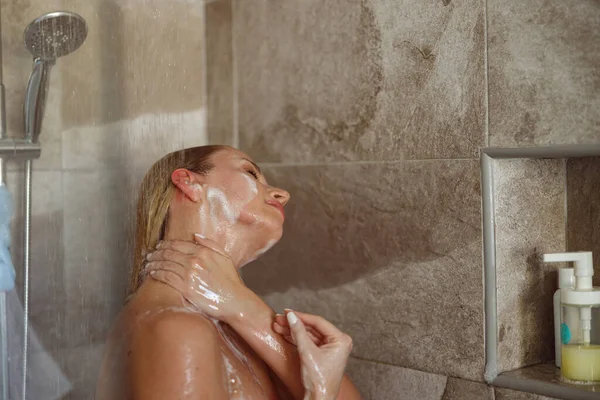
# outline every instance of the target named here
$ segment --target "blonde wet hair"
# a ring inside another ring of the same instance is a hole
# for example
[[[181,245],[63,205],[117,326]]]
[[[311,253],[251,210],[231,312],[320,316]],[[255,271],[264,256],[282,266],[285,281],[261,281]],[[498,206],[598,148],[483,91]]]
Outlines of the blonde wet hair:
[[[149,169],[142,181],[139,192],[136,213],[136,224],[135,231],[133,265],[129,281],[128,290],[129,295],[133,294],[142,284],[145,256],[148,251],[154,249],[159,241],[163,239],[164,233],[168,218],[168,212],[171,201],[176,191],[176,187],[171,180],[171,175],[175,170],[183,168],[199,174],[207,174],[215,166],[211,161],[211,156],[220,150],[226,149],[228,146],[218,145],[211,145],[185,149],[170,153],[159,160]]]

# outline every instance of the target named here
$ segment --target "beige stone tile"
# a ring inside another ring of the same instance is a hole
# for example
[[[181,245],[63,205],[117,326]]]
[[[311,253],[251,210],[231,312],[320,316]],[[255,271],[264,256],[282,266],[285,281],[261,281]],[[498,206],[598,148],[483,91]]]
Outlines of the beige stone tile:
[[[600,193],[598,189],[600,185],[600,157],[592,157],[590,158],[572,158],[567,161],[567,247],[569,251],[593,251],[595,272],[594,279],[595,285],[600,285]]]
[[[553,294],[557,287],[556,268],[563,265],[542,263],[543,253],[561,252],[565,250],[565,180],[563,160],[515,160],[497,160],[494,165],[496,240],[496,250],[499,370],[505,371],[554,359],[553,312]]]
[[[149,0],[141,3],[137,0],[94,0],[90,1],[64,0],[64,6],[82,15],[87,20],[89,27],[88,39],[82,48],[70,56],[69,62],[61,65],[63,84],[63,119],[65,128],[84,125],[108,123],[124,119],[133,119],[147,114],[185,112],[205,107],[204,34],[204,2]]]
[[[559,400],[557,399],[548,397],[540,395],[529,393],[516,391],[508,389],[500,388],[495,388],[495,399],[498,400]]]
[[[600,123],[600,26],[600,4],[591,0],[570,4],[557,0],[511,1],[489,0],[488,4],[489,72],[489,98],[490,146],[536,146],[579,143],[600,143],[600,136],[597,128]]]
[[[288,306],[321,315],[333,321],[355,338],[355,356],[410,368],[478,380],[483,374],[483,331],[479,168],[477,161],[425,161],[411,162],[303,167],[279,167],[267,169],[270,182],[291,191],[292,200],[287,207],[287,220],[283,239],[271,252],[245,269],[244,276],[247,283],[279,311]]]
[[[493,388],[492,388],[484,383],[475,382],[449,377],[447,383],[444,394],[441,400],[494,400]]]
[[[261,161],[375,160],[474,157],[484,142],[484,31],[483,2],[422,2],[382,0],[368,1],[352,0],[285,2],[262,0],[243,0],[234,2],[234,38],[238,81],[240,146]]]
[[[117,169],[133,168],[137,171],[145,171],[156,161],[168,153],[190,146],[207,144],[204,122],[205,114],[202,109],[185,113],[161,114],[147,114],[131,120],[123,120],[108,124],[90,126],[74,127],[63,132],[63,168],[70,170]]]
[[[207,105],[207,127],[210,144],[234,144],[234,102],[233,73],[232,0],[220,0],[211,2],[206,5],[206,47]]]
[[[447,379],[445,376],[418,371],[389,365],[354,359],[350,359],[347,368],[347,374],[359,390],[364,400],[394,399],[399,398],[427,400],[438,400],[442,398]]]
[[[204,108],[199,109],[184,113],[179,114],[179,118],[172,121],[180,121],[174,128],[172,131],[160,131],[159,137],[164,138],[169,136],[169,132],[181,132],[182,139],[184,148],[208,145],[213,140],[207,128],[207,109]],[[172,147],[176,150],[175,146]],[[165,154],[164,152],[161,156]]]
[[[64,208],[69,211],[64,216],[64,230],[65,243],[69,244],[65,249],[64,286],[68,302],[67,315],[67,329],[65,333],[69,338],[70,347],[96,342],[103,342],[107,331],[113,319],[120,309],[125,296],[132,248],[131,241],[135,214],[133,205],[137,197],[125,171],[97,171],[93,172],[64,172]]]

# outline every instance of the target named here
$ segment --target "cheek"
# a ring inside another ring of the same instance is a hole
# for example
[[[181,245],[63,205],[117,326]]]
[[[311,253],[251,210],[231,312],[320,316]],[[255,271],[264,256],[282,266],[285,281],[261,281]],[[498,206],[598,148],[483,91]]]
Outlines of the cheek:
[[[254,197],[258,195],[258,188],[257,181],[248,175],[244,173],[243,178],[245,179],[248,189],[249,190],[252,197]]]
[[[229,223],[233,224],[239,221],[246,224],[255,222],[257,207],[260,203],[258,194],[259,190],[257,183],[248,174],[236,173],[223,179],[229,183],[222,186],[210,186],[206,187],[206,195],[208,202],[208,210],[201,210],[201,212],[208,213],[215,224],[218,220],[224,217]],[[254,210],[254,212],[248,212],[248,210]]]
[[[233,204],[229,200],[226,195],[225,192],[216,188],[209,187],[206,192],[206,194],[210,216],[214,224],[218,223],[220,219],[224,217],[229,223],[234,223],[237,218],[239,213]],[[201,210],[201,214],[204,211],[204,210]]]
[[[240,221],[246,223],[258,222],[262,218],[264,211],[260,209],[264,206],[264,202],[259,194],[259,186],[256,180],[244,173],[243,178],[244,183],[243,190],[239,191],[239,203],[241,207],[240,216]]]
[[[236,205],[240,210],[242,209],[251,203],[258,197],[259,189],[255,180],[246,173],[237,173],[231,177],[227,186],[229,187],[223,189],[226,192],[231,203]]]

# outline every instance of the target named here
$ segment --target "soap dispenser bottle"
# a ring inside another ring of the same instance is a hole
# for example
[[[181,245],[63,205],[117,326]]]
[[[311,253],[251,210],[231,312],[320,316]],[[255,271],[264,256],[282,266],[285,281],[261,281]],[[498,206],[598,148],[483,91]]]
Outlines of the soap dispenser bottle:
[[[562,311],[561,304],[561,291],[564,289],[575,289],[575,283],[574,268],[558,268],[558,288],[554,294],[553,299],[554,324],[555,358],[555,363],[557,367],[561,368],[561,324],[562,320],[561,315]],[[573,325],[574,323],[573,317],[578,317],[572,313],[568,313],[565,317],[565,322],[568,325]]]
[[[574,253],[568,253],[548,254],[544,255],[544,262],[574,262],[575,288],[571,289],[561,289],[561,374],[562,378],[570,382],[587,384],[600,382],[600,346],[599,333],[594,331],[598,329],[598,321],[600,317],[600,288],[592,288],[593,261],[591,252],[578,252]]]

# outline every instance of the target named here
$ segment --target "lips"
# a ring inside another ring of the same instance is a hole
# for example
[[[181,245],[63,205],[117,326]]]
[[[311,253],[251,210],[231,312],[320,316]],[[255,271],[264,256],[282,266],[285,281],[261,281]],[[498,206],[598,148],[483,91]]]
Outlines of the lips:
[[[273,200],[268,200],[266,203],[278,209],[281,213],[284,219],[285,219],[285,214],[283,206],[277,201]]]

